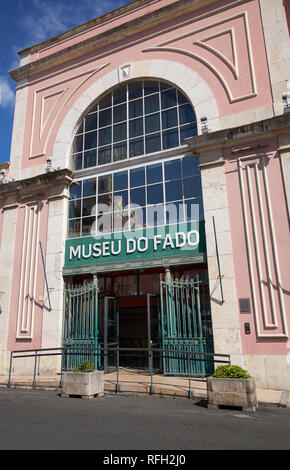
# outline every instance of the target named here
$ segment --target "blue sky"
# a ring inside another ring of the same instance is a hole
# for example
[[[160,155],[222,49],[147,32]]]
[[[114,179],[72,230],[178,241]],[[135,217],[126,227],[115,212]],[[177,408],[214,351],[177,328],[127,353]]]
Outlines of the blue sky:
[[[0,162],[9,161],[14,109],[15,89],[15,82],[9,77],[8,72],[18,67],[19,63],[18,51],[43,41],[126,4],[131,2],[126,0],[12,0],[5,2],[1,2],[0,33],[0,143]]]

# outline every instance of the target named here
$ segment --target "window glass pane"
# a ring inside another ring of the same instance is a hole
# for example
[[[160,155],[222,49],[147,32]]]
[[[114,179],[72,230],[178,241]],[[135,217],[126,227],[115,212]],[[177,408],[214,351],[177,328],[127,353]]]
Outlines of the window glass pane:
[[[112,191],[112,175],[106,175],[98,178],[98,194],[102,194],[107,193]]]
[[[98,165],[102,165],[104,164],[111,163],[112,159],[112,151],[111,146],[109,147],[100,148],[98,151]]]
[[[177,180],[173,181],[170,181],[165,184],[166,198],[166,202],[174,201],[182,199],[183,196],[182,191],[182,180]]]
[[[124,105],[116,106],[113,109],[113,122],[115,123],[119,122],[124,121],[127,119],[127,113],[126,104],[122,104]]]
[[[109,108],[99,113],[99,128],[108,126],[112,124],[112,110],[113,109]]]
[[[148,186],[147,189],[147,204],[156,204],[161,203],[164,201],[163,192],[163,184],[154,184],[156,185]]]
[[[154,93],[159,91],[159,83],[156,81],[144,81],[144,95],[146,95]]]
[[[180,159],[176,159],[178,160],[169,161],[164,163],[165,176],[165,180],[171,180],[181,178],[181,163]]]
[[[116,144],[113,147],[113,161],[119,161],[127,158],[127,143],[125,142],[122,143]]]
[[[142,137],[143,138],[134,139],[130,140],[129,145],[129,157],[132,158],[144,154],[144,138]]]
[[[118,191],[123,189],[127,189],[128,187],[128,172],[126,171],[118,173],[116,173],[114,175],[114,191]]]
[[[109,194],[103,195],[99,195],[98,198],[98,214],[103,213],[107,213],[112,211],[112,195],[110,192]]]
[[[84,168],[88,168],[91,167],[96,166],[97,152],[97,150],[95,149],[93,150],[89,150],[91,151],[84,152]]]
[[[114,212],[113,215],[113,231],[115,232],[122,231],[127,228],[128,222],[128,214],[123,211],[118,211],[120,212]]]
[[[94,131],[84,135],[85,140],[84,143],[84,149],[87,150],[92,149],[97,147],[97,133],[98,132]]]
[[[99,146],[102,146],[111,143],[112,139],[112,129],[113,128],[109,127],[107,128],[106,128],[99,130]]]
[[[113,210],[115,211],[119,211],[123,209],[128,206],[128,192],[127,190],[125,191],[115,192],[113,196],[114,203]]]
[[[184,220],[184,208],[183,201],[178,201],[176,202],[172,202],[168,204],[166,204],[166,224],[171,224],[181,222],[185,221]]]
[[[113,93],[113,101],[114,105],[117,104],[122,103],[126,101],[127,92],[127,88],[128,87],[124,86],[120,88],[115,89]]]
[[[73,200],[69,202],[69,218],[71,219],[76,218],[80,218],[81,216],[81,200]]]
[[[130,138],[132,137],[136,137],[144,134],[143,123],[143,118],[140,118],[130,121],[129,126],[129,134]]]
[[[141,168],[137,168],[130,171],[130,187],[134,187],[143,186],[145,185],[145,168],[143,167]]]
[[[168,83],[162,82],[160,82],[160,88],[161,92],[163,90],[169,89],[167,88],[172,88],[172,85]]]
[[[112,232],[112,214],[102,214],[98,217],[97,222],[97,232],[100,233],[108,233]]]
[[[186,218],[188,221],[193,220],[204,220],[204,216],[202,198],[198,198],[194,199],[185,201],[186,213]]]
[[[179,145],[179,141],[178,130],[177,128],[169,130],[163,132],[162,134],[163,144],[163,150],[176,147]]]
[[[83,197],[88,197],[96,194],[96,179],[94,178],[89,179],[83,180]]]
[[[173,127],[177,126],[177,108],[174,108],[167,111],[163,111],[162,114],[162,128],[164,129]]]
[[[195,175],[199,175],[200,173],[199,165],[199,161],[197,157],[193,156],[187,156],[189,157],[185,157],[182,159],[183,177],[187,177]]]
[[[189,102],[188,101],[188,100],[185,95],[178,91],[178,103],[181,105]]]
[[[127,138],[127,123],[124,123],[120,124],[114,125],[113,129],[114,137],[114,142],[116,142],[124,140]]]
[[[107,108],[111,106],[112,104],[112,93],[110,93],[107,95],[99,101],[99,109]]]
[[[187,138],[192,137],[197,135],[197,127],[196,123],[193,123],[193,124],[182,126],[180,129],[181,145],[186,142],[183,141]]]
[[[80,124],[78,129],[76,133],[76,135],[82,134],[84,129],[83,123],[84,125],[84,120],[82,120],[81,124]]]
[[[129,90],[129,100],[134,100],[132,99],[138,98],[142,96],[142,82],[137,82],[129,84],[128,88]]]
[[[162,165],[163,164],[160,163],[156,164],[147,166],[146,171],[147,169],[147,184],[158,183],[156,182],[161,182],[163,178]]]
[[[130,192],[130,199],[131,205],[145,206],[146,204],[145,192],[145,188],[143,187],[139,187],[141,188],[132,189]]]
[[[85,132],[89,132],[97,129],[97,113],[93,113],[95,114],[90,114],[86,116],[85,121]]]
[[[87,217],[82,219],[82,236],[84,236],[97,233],[96,232],[96,218],[94,217]]]
[[[78,219],[74,220],[70,220],[69,223],[69,232],[68,234],[69,238],[75,238],[80,237],[81,221],[81,219]]]
[[[176,89],[171,89],[161,93],[161,105],[162,109],[165,109],[171,107],[176,106],[177,102],[176,91]]]
[[[159,94],[154,94],[156,95],[149,96],[145,98],[145,114],[153,113],[154,112],[159,110],[160,108],[159,98]]]
[[[130,119],[133,118],[143,115],[143,101],[141,98],[140,100],[134,101],[129,103],[129,117]]]
[[[147,208],[147,225],[150,226],[155,226],[164,225],[164,207],[163,203],[158,205],[154,205]]]
[[[151,153],[156,152],[161,150],[161,140],[160,133],[156,133],[158,134],[153,134],[146,137],[146,153]]]
[[[82,169],[83,158],[83,154],[81,153],[80,153],[72,156],[72,167],[74,171],[77,171]]]
[[[201,182],[201,178],[198,176],[191,178],[185,178],[184,181],[184,196],[186,199],[189,198],[198,197],[202,195]]]
[[[146,116],[145,121],[145,133],[148,134],[160,130],[160,114],[158,113],[148,116]]]
[[[179,107],[179,112],[180,124],[184,124],[196,121],[195,113],[194,112],[190,104],[188,104]]]
[[[88,216],[94,216],[96,213],[96,198],[94,197],[91,198],[83,199],[82,210],[82,215],[83,217]]]
[[[131,210],[130,225],[130,230],[134,230],[146,227],[146,208],[144,207],[135,207]]]
[[[76,136],[74,140],[73,145],[72,153],[78,153],[82,151],[83,149],[83,135],[78,135],[80,136]]]
[[[70,199],[76,199],[81,198],[82,192],[82,181],[80,181],[80,182],[72,184],[70,187]]]

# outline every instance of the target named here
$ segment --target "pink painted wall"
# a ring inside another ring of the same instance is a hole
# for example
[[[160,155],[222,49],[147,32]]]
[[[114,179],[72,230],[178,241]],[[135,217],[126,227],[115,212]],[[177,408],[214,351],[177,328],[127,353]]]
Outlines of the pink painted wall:
[[[124,63],[158,59],[169,60],[182,64],[197,72],[210,87],[217,102],[219,111],[221,117],[264,106],[272,103],[272,98],[258,0],[251,0],[235,7],[226,7],[231,3],[227,0],[200,10],[194,15],[185,15],[165,24],[161,28],[155,27],[148,31],[145,36],[141,34],[88,54],[79,59],[53,69],[30,80],[25,129],[25,138],[22,163],[23,168],[31,167],[45,162],[46,156],[51,155],[58,130],[66,115],[76,101],[95,81]],[[55,52],[82,39],[77,36],[52,47],[49,52]],[[81,38],[89,37],[114,25],[109,22],[83,34]],[[144,7],[144,12],[169,3],[168,1],[159,1]],[[128,18],[138,17],[142,12],[131,12]],[[123,18],[113,20],[116,25],[122,22]],[[47,54],[47,50],[39,53]]]
[[[7,350],[36,349],[41,347],[42,316],[43,308],[44,284],[45,280],[39,244],[39,240],[42,244],[45,258],[46,247],[48,208],[47,200],[45,195],[38,195],[37,202],[29,200],[22,203],[18,208],[16,231],[16,241],[13,266],[13,275],[12,280],[13,290],[11,295],[10,310],[10,317]]]
[[[252,261],[252,269],[256,302],[256,317],[253,293],[250,280],[250,264],[247,250],[246,233],[242,204],[242,194],[237,159],[230,148],[224,152],[230,219],[236,286],[238,299],[245,298],[250,298],[251,306],[251,313],[240,313],[240,321],[243,351],[247,354],[287,354],[287,339],[279,338],[281,334],[285,333],[281,308],[281,299],[284,305],[286,322],[289,330],[290,293],[289,276],[290,257],[289,246],[289,224],[286,199],[281,166],[280,156],[277,150],[278,146],[276,139],[270,139],[253,143],[251,145],[259,144],[266,145],[260,151],[265,153],[265,167],[266,181],[263,172],[263,161],[259,158],[241,160],[247,223],[249,238],[249,244]],[[251,334],[247,335],[243,332],[246,321],[251,325]],[[256,150],[238,153],[239,157],[255,154]],[[257,329],[257,320],[261,335],[273,335],[267,338],[258,338]],[[276,240],[276,253],[272,237],[273,233]],[[267,199],[266,180],[268,180],[268,206]],[[269,207],[271,208],[273,232],[271,230],[271,218]],[[279,280],[281,287],[281,298],[279,296]],[[273,314],[276,310],[276,322]],[[277,272],[277,265],[279,269],[279,276]],[[258,276],[260,268],[261,278]]]

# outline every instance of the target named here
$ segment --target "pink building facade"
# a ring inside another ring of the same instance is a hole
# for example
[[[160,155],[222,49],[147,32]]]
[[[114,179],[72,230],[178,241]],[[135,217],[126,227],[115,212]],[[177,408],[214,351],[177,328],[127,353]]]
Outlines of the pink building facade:
[[[21,66],[10,74],[17,83],[15,113],[10,162],[1,166],[0,205],[0,374],[8,374],[10,351],[62,347],[64,338],[66,284],[98,279],[100,296],[129,297],[120,307],[120,328],[132,332],[137,324],[132,318],[133,300],[148,294],[158,295],[160,274],[203,276],[206,283],[213,352],[231,355],[231,362],[246,368],[263,388],[290,390],[290,279],[289,220],[290,188],[290,53],[288,11],[284,0],[137,0],[121,8],[19,53]],[[148,208],[179,202],[184,215],[156,226],[171,226],[174,233],[158,252],[163,237],[155,234],[151,254],[148,232],[144,235],[135,256],[116,243],[115,253],[108,248],[115,230],[114,215],[122,220],[120,232],[126,234],[124,217],[130,220],[132,202],[136,202],[145,218],[139,226],[130,221],[129,228],[150,229]],[[199,208],[198,227],[204,226],[204,234],[193,228],[191,233],[182,224],[197,221],[185,214],[192,200]],[[99,205],[105,201],[109,204],[111,230],[98,227]],[[60,370],[59,358],[41,359],[41,373],[52,374]],[[32,367],[28,360],[15,364],[15,373],[24,374]],[[185,173],[192,155],[198,163],[198,173]],[[177,233],[184,234],[188,246],[172,242]],[[188,236],[188,232],[204,240],[205,248]],[[128,175],[129,187],[121,185],[121,173]],[[145,338],[143,333],[128,335],[133,339]],[[135,313],[145,307],[140,299]],[[98,316],[104,315],[99,305]],[[92,236],[95,244],[88,245]]]

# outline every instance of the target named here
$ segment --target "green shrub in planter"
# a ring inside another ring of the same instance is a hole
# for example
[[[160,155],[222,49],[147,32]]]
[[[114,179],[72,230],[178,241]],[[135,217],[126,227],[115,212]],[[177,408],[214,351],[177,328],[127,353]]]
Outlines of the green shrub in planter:
[[[74,372],[86,373],[90,373],[95,371],[95,364],[92,362],[88,361],[84,361],[84,362],[78,365],[74,370]]]
[[[227,365],[223,366],[218,366],[213,375],[213,377],[218,378],[238,378],[247,379],[251,377],[246,370],[242,369],[240,366],[234,365]]]

